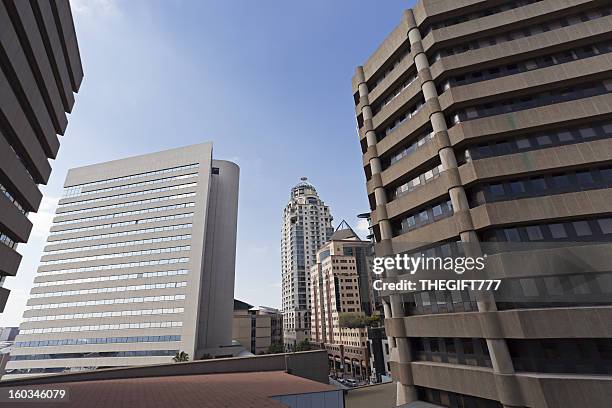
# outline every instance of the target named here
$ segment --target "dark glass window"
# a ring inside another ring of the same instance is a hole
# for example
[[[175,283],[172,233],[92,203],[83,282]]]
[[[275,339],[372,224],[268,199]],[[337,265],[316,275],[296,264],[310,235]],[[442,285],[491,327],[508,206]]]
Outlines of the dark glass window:
[[[559,223],[557,224],[550,224],[549,227],[552,237],[556,239],[565,238],[567,237],[567,233],[563,224]]]

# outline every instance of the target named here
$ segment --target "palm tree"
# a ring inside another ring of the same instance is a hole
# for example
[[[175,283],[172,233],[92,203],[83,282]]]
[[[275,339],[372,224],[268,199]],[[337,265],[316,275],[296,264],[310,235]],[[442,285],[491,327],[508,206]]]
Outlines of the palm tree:
[[[173,357],[173,361],[176,362],[185,362],[189,361],[189,355],[183,351],[181,351],[176,353],[175,357]]]

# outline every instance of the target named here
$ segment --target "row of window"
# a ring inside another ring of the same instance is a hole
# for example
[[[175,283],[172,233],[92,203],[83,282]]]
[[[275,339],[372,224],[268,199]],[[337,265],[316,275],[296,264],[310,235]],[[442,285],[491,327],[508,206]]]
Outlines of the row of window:
[[[43,181],[39,180],[35,180],[32,174],[36,173],[33,169],[34,166],[29,162],[25,160],[22,154],[16,150],[12,143],[11,142],[7,137],[8,144],[15,157],[17,157],[20,162],[24,167],[26,171],[27,176],[33,181],[37,184],[38,184]]]
[[[573,172],[554,173],[544,176],[526,177],[500,182],[484,183],[468,190],[468,198],[471,208],[490,202],[493,202],[548,195],[612,187],[612,167],[598,169],[594,168]]]
[[[595,374],[608,375],[612,374],[612,339],[606,338],[597,338],[593,339],[508,339],[506,340],[515,370],[529,372]]]
[[[187,188],[196,187],[198,183],[188,183],[177,185],[145,190],[134,192],[119,194],[96,198],[77,201],[58,205],[58,209],[61,209],[72,206],[87,204],[123,198],[126,198],[143,195],[177,190]]]
[[[455,313],[477,311],[477,302],[472,292],[468,291],[426,291],[415,293],[402,294],[403,307],[408,315],[417,315],[446,313]]]
[[[113,242],[105,244],[92,245],[65,249],[51,250],[45,251],[46,254],[51,254],[53,255],[65,253],[80,252],[88,250],[104,249],[109,248],[122,247],[136,245],[141,245],[164,242],[184,240],[192,239],[190,233],[185,235],[171,236],[166,237],[152,238],[137,240],[118,242]]]
[[[29,329],[19,330],[22,335],[31,334],[58,333],[65,332],[77,332],[86,331],[109,330],[137,329],[148,328],[159,328],[178,327],[182,327],[183,322],[179,321],[169,321],[165,322],[152,322],[130,323],[96,325],[75,326],[55,327]]]
[[[93,318],[119,317],[128,316],[154,315],[171,314],[177,314],[185,312],[183,307],[179,307],[177,308],[142,309],[138,310],[108,311],[100,312],[79,313],[56,315],[39,316],[24,318],[24,322],[33,322],[42,321],[61,320],[86,319]]]
[[[412,139],[409,145],[398,152],[394,154],[388,159],[383,161],[382,166],[384,170],[416,151],[419,148],[434,138],[434,133],[432,129],[428,128],[425,132],[421,133],[417,138]]]
[[[4,233],[0,231],[0,243],[1,243],[9,247],[10,248],[14,249],[17,247],[17,243],[7,235]]]
[[[169,226],[147,228],[135,230],[102,234],[93,235],[82,237],[70,238],[48,241],[48,245],[52,245],[79,242],[93,240],[126,236],[171,231],[182,229],[192,228],[193,224],[189,223],[187,224],[181,224]],[[57,253],[63,250],[57,250],[49,249],[44,252],[53,252]]]
[[[11,356],[11,361],[45,360],[50,359],[67,359],[90,358],[126,357],[137,357],[160,356],[174,356],[179,350],[139,350],[137,351],[116,351],[94,352],[72,353],[35,354],[29,355],[23,355]]]
[[[133,179],[148,176],[161,174],[165,174],[173,172],[191,169],[200,167],[198,163],[186,165],[152,171],[126,176],[117,177],[103,180],[85,183],[68,187],[64,189],[63,197],[69,197],[76,193],[79,194],[81,188],[85,187],[98,185]]]
[[[489,242],[522,242],[545,241],[566,241],[570,242],[583,240],[588,236],[590,241],[606,241],[611,239],[612,231],[612,218],[600,218],[598,219],[569,221],[565,222],[545,223],[533,225],[495,229],[488,231],[482,232],[482,241]]]
[[[34,283],[33,287],[44,287],[61,285],[74,284],[109,281],[122,280],[158,277],[187,275],[189,270],[183,269],[180,270],[162,271],[148,272],[129,274],[116,275],[85,278],[53,281]]]
[[[608,305],[612,304],[612,273],[596,273],[590,272],[555,276],[540,276],[524,278],[505,279],[495,294],[496,301],[499,310],[553,307]]]
[[[593,10],[554,20],[536,24],[526,27],[491,36],[484,37],[467,43],[466,42],[440,50],[434,53],[430,61],[430,64],[444,57],[458,54],[507,42],[570,26],[604,17],[610,15],[612,8],[608,7]]]
[[[425,106],[425,100],[421,99],[410,107],[402,114],[390,125],[385,128],[383,132],[385,134],[378,136],[377,134],[377,139],[381,140],[395,130],[403,123],[407,120],[411,118],[418,113],[423,106]]]
[[[431,205],[418,211],[418,213],[409,215],[394,223],[395,227],[395,235],[399,235],[428,224],[453,215],[453,207],[450,199],[444,199],[446,200]]]
[[[394,190],[390,198],[390,202],[391,201],[399,197],[412,191],[418,187],[429,182],[434,179],[438,177],[443,170],[443,166],[440,164],[405,183],[399,186]]]
[[[464,14],[433,23],[424,28],[423,33],[423,37],[424,37],[433,30],[451,26],[496,14],[541,1],[542,0],[514,0],[501,4],[475,12]]]
[[[7,189],[1,182],[0,185],[0,193],[4,194],[7,199],[18,209],[18,211],[24,215],[27,215],[27,211],[25,209],[19,202]]]
[[[141,336],[119,337],[87,338],[57,339],[53,340],[38,340],[15,342],[15,347],[40,347],[53,346],[76,345],[105,344],[128,343],[162,342],[181,341],[181,335],[164,335],[162,336]]]
[[[188,251],[192,248],[189,244],[184,246],[181,246],[133,251],[87,256],[64,259],[40,261],[40,265],[52,265],[97,260],[119,258],[156,254],[176,252]]]
[[[92,226],[67,229],[56,231],[50,231],[49,236],[79,232],[88,231],[118,227],[132,225],[149,223],[166,221],[179,219],[188,218],[192,217],[194,213],[186,213],[184,214],[178,214],[174,215],[157,217],[135,220],[119,222],[115,223],[105,224],[96,225]]]
[[[583,142],[611,137],[612,135],[612,122],[607,121],[578,127],[572,127],[539,132],[529,135],[524,135],[510,139],[506,139],[476,144],[469,147],[462,153],[458,154],[458,161],[462,164],[469,161],[533,150]]]
[[[70,307],[92,306],[118,304],[141,303],[185,300],[185,294],[178,294],[176,295],[169,295],[155,296],[141,297],[119,298],[92,300],[73,302],[68,302],[32,305],[27,305],[25,310],[37,310],[52,309]]]
[[[608,41],[605,42],[583,46],[579,48],[554,53],[505,65],[490,68],[456,76],[449,78],[438,85],[438,91],[440,94],[449,88],[476,83],[529,71],[539,69],[572,61],[591,57],[612,52],[612,43]]]
[[[417,361],[427,361],[466,365],[488,367],[492,366],[487,345],[485,339],[479,338],[416,338],[411,341],[414,345],[415,355]]]
[[[84,267],[72,268],[49,271],[39,271],[37,276],[43,276],[72,273],[87,272],[101,270],[122,269],[134,267],[154,266],[189,262],[189,257],[183,257],[181,258],[175,258],[154,260],[114,264],[101,265]]]
[[[195,193],[184,193],[186,194],[181,194],[154,198],[110,205],[105,206],[88,208],[79,210],[57,213],[56,217],[107,210],[117,208],[123,208],[137,205],[148,204],[172,200],[187,198],[195,196]],[[136,214],[174,209],[178,208],[191,207],[195,205],[194,203],[187,203],[185,204],[174,205],[168,206],[143,209],[144,210],[122,212],[99,216],[90,217],[64,221],[55,221],[53,225],[57,225],[111,218]]]
[[[482,104],[461,109],[451,114],[450,121],[453,125],[465,121],[524,110],[580,99],[596,96],[612,92],[612,80],[608,79],[607,80],[584,84],[566,88],[553,90],[516,98],[512,98],[494,102]]]
[[[482,398],[469,395],[461,394],[448,391],[429,388],[418,386],[418,392],[419,400],[445,407],[450,408],[501,408],[504,406],[497,401]]]
[[[371,93],[380,83],[386,77],[396,68],[397,68],[404,59],[410,55],[410,49],[408,48],[399,54],[389,65],[382,74],[378,75],[374,83],[369,90]]]
[[[187,282],[183,281],[184,282],[171,282],[152,284],[121,286],[75,290],[70,290],[53,292],[39,293],[30,294],[30,298],[43,298],[61,296],[83,295],[88,294],[110,293],[132,291],[175,288],[186,287]]]
[[[391,91],[389,96],[388,96],[383,100],[379,103],[375,104],[372,108],[373,115],[376,115],[383,107],[387,105],[398,96],[400,95],[402,91],[412,84],[418,77],[416,73],[413,73],[405,80],[398,86]]]
[[[190,178],[197,177],[198,173],[192,173],[176,176],[174,176],[151,180],[122,185],[91,190],[85,192],[81,191],[78,193],[72,195],[71,197],[88,195],[101,193],[106,192],[132,188],[137,187],[157,184],[179,180],[182,180]]]

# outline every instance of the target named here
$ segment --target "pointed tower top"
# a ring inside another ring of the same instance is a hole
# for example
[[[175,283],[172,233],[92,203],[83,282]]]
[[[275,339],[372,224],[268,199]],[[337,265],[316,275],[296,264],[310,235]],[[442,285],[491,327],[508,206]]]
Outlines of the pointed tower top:
[[[329,240],[360,240],[359,236],[355,232],[345,220],[342,220],[340,224],[336,228],[334,233]]]

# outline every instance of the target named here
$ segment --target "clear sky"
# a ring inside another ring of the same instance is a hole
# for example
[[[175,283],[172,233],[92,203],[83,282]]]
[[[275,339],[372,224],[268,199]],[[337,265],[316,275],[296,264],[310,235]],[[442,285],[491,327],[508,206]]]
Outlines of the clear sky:
[[[39,213],[30,216],[35,226],[29,243],[18,248],[24,257],[17,278],[7,279],[6,286],[12,290],[5,312],[0,315],[0,326],[19,324],[67,170],[75,167],[212,140],[215,158],[236,161],[241,169],[235,298],[257,305],[280,307],[280,226],[283,207],[288,203],[290,188],[306,175],[332,210],[335,227],[344,218],[357,229],[356,215],[368,209],[350,82],[356,66],[362,64],[399,22],[404,9],[412,6],[413,1],[385,0],[230,0],[71,0],[85,76],[65,133],[49,184],[42,189],[45,196]]]

